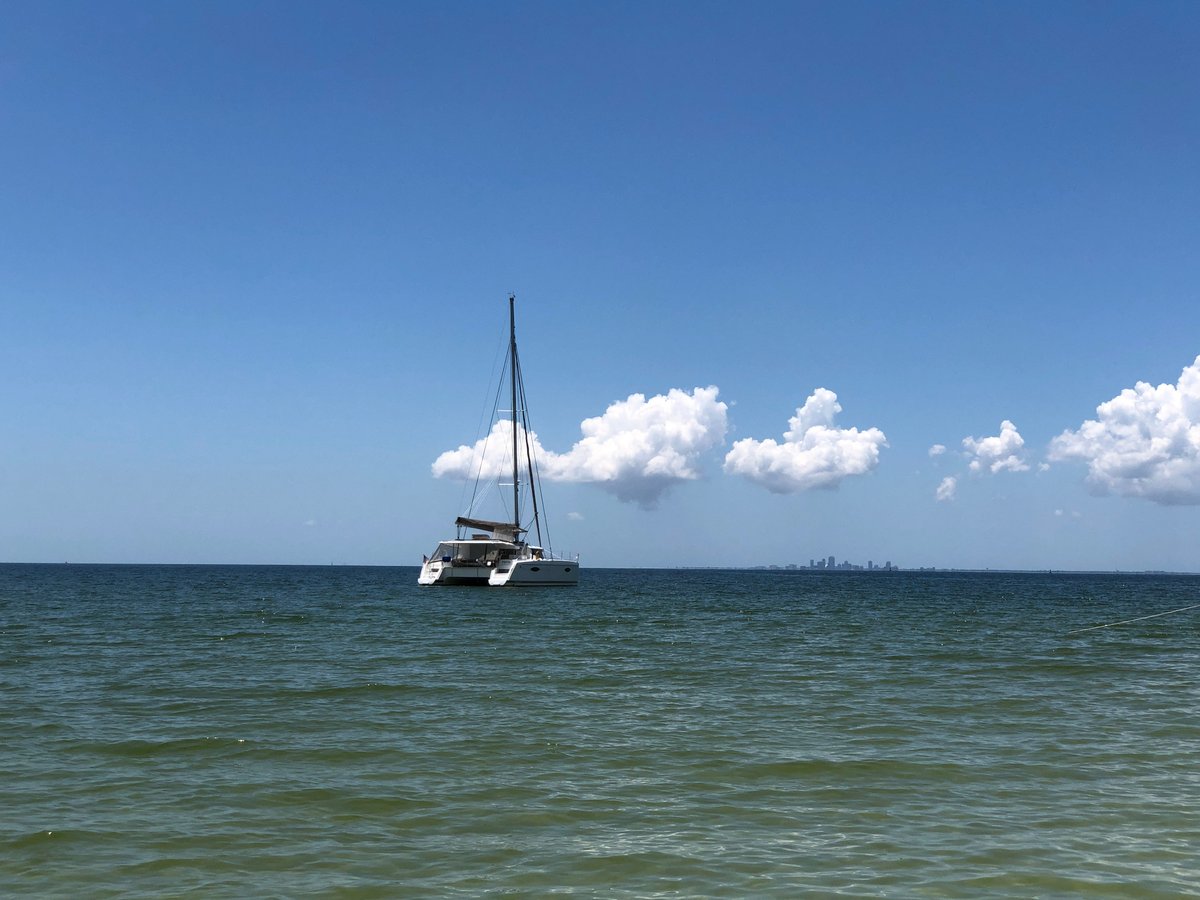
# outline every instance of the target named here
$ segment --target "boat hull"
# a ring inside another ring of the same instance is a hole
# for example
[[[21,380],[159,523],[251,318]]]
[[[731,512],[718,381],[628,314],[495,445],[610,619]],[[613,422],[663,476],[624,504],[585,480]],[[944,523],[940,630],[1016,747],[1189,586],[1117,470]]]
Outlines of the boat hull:
[[[566,586],[579,584],[579,567],[577,562],[573,560],[541,559],[523,559],[514,561],[510,564],[503,564],[492,572],[488,580],[489,586]]]
[[[535,559],[522,559],[502,563],[497,567],[455,565],[438,560],[429,560],[423,564],[418,579],[418,585],[473,586],[503,587],[508,586],[569,586],[579,584],[579,565],[573,560]]]
[[[490,568],[478,566],[457,566],[439,561],[431,560],[423,564],[418,580],[418,585],[474,585],[487,586],[492,572]]]

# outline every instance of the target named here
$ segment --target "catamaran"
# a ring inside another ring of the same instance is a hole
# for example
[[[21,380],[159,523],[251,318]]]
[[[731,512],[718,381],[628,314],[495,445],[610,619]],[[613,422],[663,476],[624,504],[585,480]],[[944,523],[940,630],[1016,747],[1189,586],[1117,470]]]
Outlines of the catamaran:
[[[549,586],[576,585],[579,578],[578,558],[557,557],[550,546],[548,530],[543,541],[541,488],[531,442],[524,387],[517,350],[515,320],[515,296],[509,295],[509,343],[507,364],[511,406],[512,505],[510,522],[474,517],[473,508],[455,520],[457,538],[440,542],[432,555],[424,557],[418,581],[420,585]],[[529,487],[529,523],[522,523],[522,487]],[[478,471],[482,476],[483,466],[481,458]],[[536,544],[528,539],[536,536]]]

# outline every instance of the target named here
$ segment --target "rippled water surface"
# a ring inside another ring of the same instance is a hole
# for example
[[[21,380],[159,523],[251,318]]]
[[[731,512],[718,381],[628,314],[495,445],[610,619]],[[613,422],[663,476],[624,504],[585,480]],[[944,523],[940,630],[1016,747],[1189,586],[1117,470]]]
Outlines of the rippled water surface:
[[[577,894],[608,897],[719,896],[1176,897],[1200,891],[1200,689],[1197,685],[1200,610],[1076,634],[1068,631],[1200,603],[1200,577],[1179,576],[588,571],[577,589],[418,588],[409,568],[22,566],[0,566],[0,894],[30,896],[440,896]]]

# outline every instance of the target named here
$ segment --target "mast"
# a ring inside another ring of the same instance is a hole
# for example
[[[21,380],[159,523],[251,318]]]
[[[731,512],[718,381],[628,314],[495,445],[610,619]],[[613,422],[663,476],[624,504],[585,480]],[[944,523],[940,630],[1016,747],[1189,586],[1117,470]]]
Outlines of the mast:
[[[514,525],[516,529],[520,529],[519,500],[519,477],[517,424],[518,420],[517,406],[518,372],[517,355],[515,331],[515,295],[511,293],[509,297],[510,315],[510,353],[511,411],[513,466],[512,474],[513,480],[513,513]]]

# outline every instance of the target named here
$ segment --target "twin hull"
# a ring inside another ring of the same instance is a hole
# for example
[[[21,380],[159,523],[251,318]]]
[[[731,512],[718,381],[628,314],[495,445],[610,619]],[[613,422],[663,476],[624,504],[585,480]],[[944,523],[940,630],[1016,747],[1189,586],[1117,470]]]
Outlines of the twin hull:
[[[553,586],[574,585],[578,583],[578,563],[572,560],[538,559],[505,560],[495,567],[476,565],[458,565],[438,559],[431,559],[423,564],[417,583],[423,585],[537,586]]]

